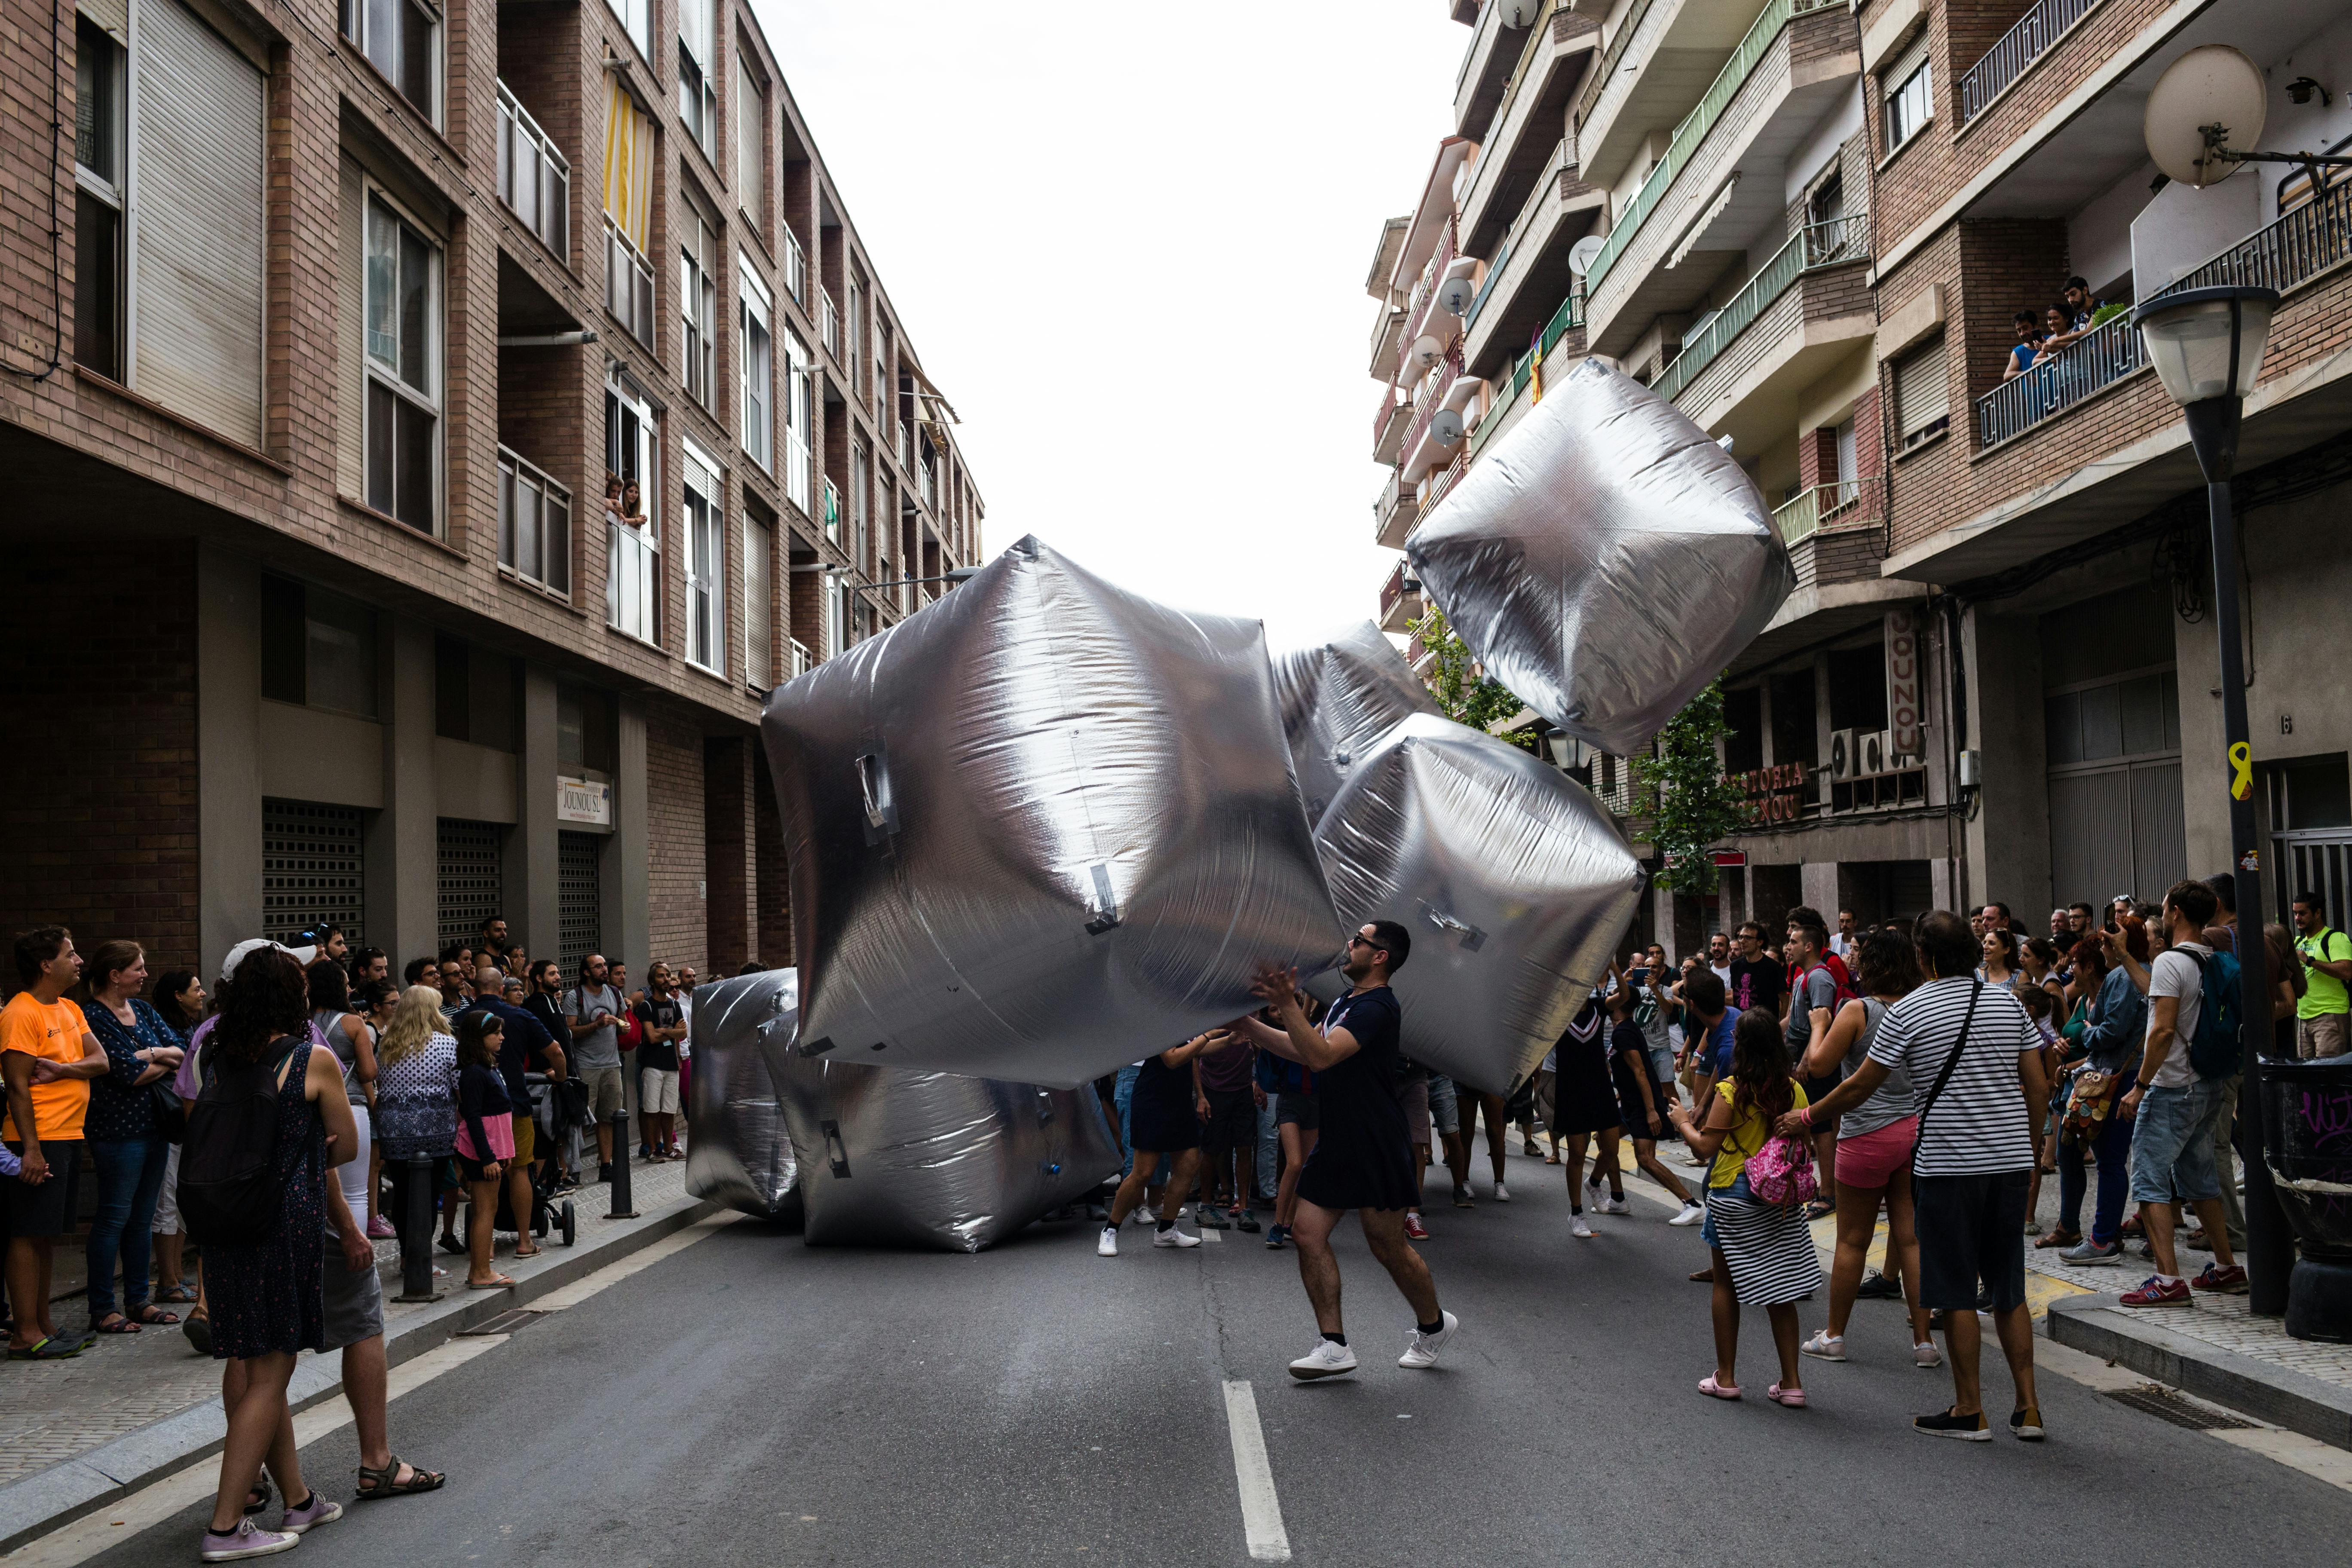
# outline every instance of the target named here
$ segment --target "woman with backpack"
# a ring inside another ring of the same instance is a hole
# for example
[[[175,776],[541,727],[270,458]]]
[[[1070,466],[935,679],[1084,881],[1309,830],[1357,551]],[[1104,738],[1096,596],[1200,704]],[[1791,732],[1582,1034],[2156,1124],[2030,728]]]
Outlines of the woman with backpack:
[[[341,1516],[340,1505],[319,1497],[304,1485],[286,1392],[299,1351],[325,1348],[323,1279],[326,1173],[355,1153],[357,1135],[341,1072],[331,1054],[312,1048],[307,982],[299,963],[283,950],[265,949],[243,957],[204,1052],[184,1142],[180,1193],[184,1219],[204,1251],[212,1355],[223,1361],[227,1431],[212,1521],[201,1544],[203,1561],[219,1562],[289,1550],[303,1531]],[[244,1511],[266,1458],[287,1504],[278,1531],[263,1531]]]
[[[1838,1119],[1835,1246],[1830,1277],[1827,1326],[1802,1343],[1801,1353],[1830,1361],[1846,1361],[1845,1332],[1882,1202],[1888,1215],[1889,1278],[1898,1270],[1910,1316],[1916,1364],[1931,1369],[1942,1362],[1930,1333],[1927,1314],[1918,1302],[1919,1257],[1908,1171],[1910,1152],[1918,1131],[1908,1073],[1894,1072],[1867,1100]],[[1861,1067],[1888,1007],[1921,984],[1916,951],[1909,937],[1882,929],[1861,939],[1854,957],[1864,997],[1844,1003],[1826,1030],[1813,1036],[1800,1069],[1807,1079],[1839,1080]]]
[[[1801,1137],[1774,1136],[1776,1119],[1807,1103],[1803,1089],[1792,1078],[1780,1020],[1770,1009],[1752,1008],[1740,1015],[1735,1026],[1730,1071],[1715,1093],[1703,1126],[1679,1103],[1669,1111],[1677,1129],[1701,1157],[1712,1159],[1707,1180],[1707,1215],[1702,1231],[1713,1252],[1712,1318],[1717,1358],[1716,1371],[1696,1385],[1703,1394],[1729,1401],[1742,1397],[1735,1377],[1740,1307],[1764,1306],[1770,1324],[1782,1375],[1766,1393],[1778,1405],[1801,1408],[1808,1403],[1801,1384],[1796,1300],[1820,1287],[1822,1275],[1801,1205],[1812,1183],[1786,1180],[1798,1168],[1810,1176],[1810,1152]],[[1781,1175],[1786,1193],[1758,1193],[1748,1167],[1755,1161],[1759,1181],[1770,1168]]]
[[[504,1033],[501,1018],[485,1009],[470,1006],[457,1016],[456,1058],[459,1071],[455,1150],[470,1204],[468,1233],[468,1289],[483,1290],[510,1288],[516,1281],[492,1269],[493,1230],[501,1176],[515,1152],[511,1103],[497,1062]]]

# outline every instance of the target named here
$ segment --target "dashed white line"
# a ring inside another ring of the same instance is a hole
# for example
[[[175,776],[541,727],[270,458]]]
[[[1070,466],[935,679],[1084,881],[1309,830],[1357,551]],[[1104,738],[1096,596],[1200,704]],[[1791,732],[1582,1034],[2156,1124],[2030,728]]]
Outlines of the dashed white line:
[[[1252,1559],[1264,1562],[1287,1562],[1291,1552],[1269,1464],[1252,1386],[1246,1380],[1227,1380],[1223,1387],[1247,1546]]]

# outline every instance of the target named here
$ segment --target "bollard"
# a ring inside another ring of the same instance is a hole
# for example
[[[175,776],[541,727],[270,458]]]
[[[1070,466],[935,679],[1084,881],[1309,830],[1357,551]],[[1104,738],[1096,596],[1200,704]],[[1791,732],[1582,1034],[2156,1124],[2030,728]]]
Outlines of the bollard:
[[[403,1302],[429,1302],[440,1300],[443,1293],[434,1288],[432,1254],[436,1213],[436,1160],[425,1156],[412,1156],[406,1163],[405,1222],[402,1228],[403,1293],[394,1300]]]
[[[625,1219],[638,1217],[633,1206],[631,1189],[631,1171],[627,1146],[629,1128],[628,1112],[625,1107],[614,1113],[611,1127],[613,1152],[613,1178],[610,1184],[611,1206],[609,1218]]]

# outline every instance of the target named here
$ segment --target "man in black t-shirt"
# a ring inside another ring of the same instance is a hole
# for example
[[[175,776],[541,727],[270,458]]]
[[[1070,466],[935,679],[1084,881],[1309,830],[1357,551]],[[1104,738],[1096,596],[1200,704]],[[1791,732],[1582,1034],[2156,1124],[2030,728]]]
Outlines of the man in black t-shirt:
[[[1247,1017],[1230,1026],[1269,1052],[1299,1063],[1316,1074],[1321,1132],[1298,1177],[1293,1230],[1302,1278],[1322,1336],[1315,1349],[1288,1365],[1292,1375],[1303,1382],[1351,1373],[1358,1363],[1347,1342],[1340,1310],[1340,1279],[1329,1237],[1344,1211],[1356,1209],[1367,1244],[1414,1310],[1416,1328],[1399,1364],[1409,1369],[1431,1367],[1457,1329],[1457,1319],[1440,1308],[1431,1273],[1404,1234],[1404,1216],[1416,1194],[1406,1114],[1394,1091],[1401,1053],[1399,1005],[1388,980],[1410,955],[1411,934],[1395,921],[1368,921],[1350,939],[1341,971],[1352,988],[1329,1009],[1319,1030],[1306,1018],[1290,969],[1275,967],[1263,972],[1254,990],[1275,1009],[1280,1028]]]
[[[1731,960],[1728,987],[1731,1011],[1735,1015],[1758,1006],[1769,1010],[1777,1021],[1783,1016],[1783,999],[1788,989],[1785,966],[1764,952],[1764,932],[1759,923],[1750,921],[1738,927],[1738,954]]]
[[[666,963],[656,962],[649,970],[646,994],[630,1008],[642,1028],[642,1040],[637,1049],[641,1135],[648,1143],[647,1160],[656,1162],[684,1158],[677,1143],[676,1125],[679,1105],[679,1043],[687,1035],[686,1015],[672,987],[671,971]]]

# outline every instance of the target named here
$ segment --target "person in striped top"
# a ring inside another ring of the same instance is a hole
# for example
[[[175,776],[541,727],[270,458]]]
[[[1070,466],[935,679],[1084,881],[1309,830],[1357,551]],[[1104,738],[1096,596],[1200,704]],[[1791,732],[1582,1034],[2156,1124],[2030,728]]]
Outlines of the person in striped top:
[[[1949,911],[1930,910],[1916,921],[1912,935],[1929,981],[1887,1009],[1862,1066],[1821,1100],[1780,1118],[1778,1131],[1799,1132],[1865,1101],[1895,1070],[1909,1074],[1920,1131],[1911,1163],[1921,1259],[1921,1305],[1942,1311],[1956,1400],[1946,1411],[1915,1418],[1916,1431],[1978,1442],[1990,1439],[1978,1381],[1981,1333],[1976,1315],[1978,1279],[1990,1289],[1997,1332],[2016,1388],[2010,1428],[2020,1439],[2040,1440],[2044,1434],[2034,1389],[2031,1318],[2024,1292],[2023,1220],[2034,1152],[2031,1110],[2048,1102],[2039,1032],[2009,990],[1976,979],[1979,943],[1968,921]]]

